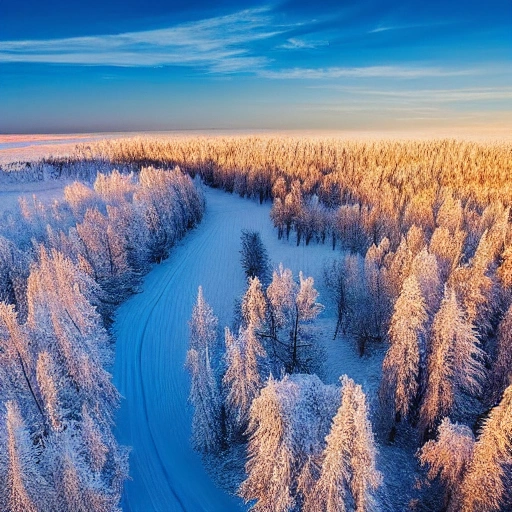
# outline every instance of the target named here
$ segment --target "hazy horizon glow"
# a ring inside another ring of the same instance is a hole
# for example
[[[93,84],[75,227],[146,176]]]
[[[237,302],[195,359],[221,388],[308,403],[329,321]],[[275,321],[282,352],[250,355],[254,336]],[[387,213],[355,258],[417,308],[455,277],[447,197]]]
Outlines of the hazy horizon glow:
[[[167,3],[113,0],[106,4],[93,0],[86,9],[77,1],[53,0],[44,5],[31,0],[20,5],[4,3],[0,8],[0,133],[128,131],[185,129],[392,130],[474,128],[487,130],[512,126],[512,4],[506,0],[492,0],[484,5],[480,2],[394,2],[373,0],[362,3],[328,1],[318,5],[292,0],[276,3],[265,3],[221,1],[214,7],[198,1],[192,6],[180,0]]]

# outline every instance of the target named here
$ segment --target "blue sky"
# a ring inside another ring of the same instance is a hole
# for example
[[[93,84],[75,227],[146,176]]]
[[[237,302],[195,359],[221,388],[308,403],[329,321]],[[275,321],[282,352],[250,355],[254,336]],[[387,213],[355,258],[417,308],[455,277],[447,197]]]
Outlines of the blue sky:
[[[289,1],[264,3],[223,0],[215,2],[129,0],[99,1],[26,0],[22,2],[0,1],[0,133],[120,131],[190,129],[406,130],[436,128],[512,126],[512,4],[511,0],[470,1],[452,0],[406,1]]]

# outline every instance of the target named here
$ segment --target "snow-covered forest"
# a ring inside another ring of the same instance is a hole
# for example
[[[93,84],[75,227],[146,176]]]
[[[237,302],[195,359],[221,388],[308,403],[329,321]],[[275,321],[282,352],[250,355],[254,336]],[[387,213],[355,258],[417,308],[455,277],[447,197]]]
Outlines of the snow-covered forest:
[[[167,257],[187,231],[209,215],[199,182],[267,207],[265,233],[248,222],[228,242],[236,247],[220,291],[208,287],[208,281],[186,286],[182,300],[193,307],[179,317],[182,347],[189,351],[175,366],[190,372],[190,401],[192,409],[190,443],[202,455],[213,480],[257,511],[351,511],[392,510],[507,511],[512,509],[512,145],[505,143],[383,141],[363,143],[328,139],[244,138],[123,139],[78,146],[74,156],[3,170],[1,182],[78,180],[64,188],[64,199],[51,204],[22,200],[15,211],[5,212],[0,229],[0,402],[0,509],[5,510],[117,510],[128,470],[128,448],[119,444],[112,432],[120,397],[110,378],[114,346],[111,326],[118,306],[144,286],[142,276]],[[238,290],[238,300],[218,312],[208,304],[211,294],[229,294]],[[220,205],[221,197],[205,193]],[[246,282],[240,291],[238,277]]]
[[[19,208],[5,213],[0,232],[0,377],[0,510],[17,512],[38,511],[117,511],[124,481],[128,475],[128,447],[119,445],[111,431],[120,397],[112,383],[109,371],[113,360],[112,338],[109,333],[115,309],[126,297],[135,292],[151,263],[161,261],[181,237],[202,219],[204,201],[189,177],[176,170],[172,171],[144,168],[138,174],[98,173],[93,183],[76,182],[64,188],[64,201],[48,204],[20,200]]]

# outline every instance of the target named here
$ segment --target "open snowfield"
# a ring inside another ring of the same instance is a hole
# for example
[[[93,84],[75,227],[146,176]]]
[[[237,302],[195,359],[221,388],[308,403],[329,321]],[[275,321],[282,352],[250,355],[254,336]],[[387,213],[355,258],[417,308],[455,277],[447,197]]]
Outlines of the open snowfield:
[[[5,212],[16,208],[21,197],[29,201],[33,201],[35,196],[37,201],[47,204],[51,203],[62,198],[64,189],[69,182],[62,180],[55,180],[46,182],[6,184],[0,185],[0,216]]]
[[[230,496],[215,485],[203,467],[200,456],[193,450],[190,442],[192,410],[187,401],[190,382],[184,365],[188,342],[188,322],[197,294],[198,286],[202,284],[205,296],[219,318],[219,328],[230,325],[234,301],[244,290],[244,274],[240,264],[240,234],[242,229],[258,230],[275,266],[282,262],[297,274],[299,270],[314,277],[321,295],[319,301],[328,305],[321,278],[324,259],[337,255],[327,246],[295,247],[295,240],[279,241],[269,219],[270,203],[264,205],[216,190],[206,189],[207,211],[200,226],[185,238],[166,261],[154,268],[144,281],[143,292],[130,298],[118,311],[115,325],[116,343],[116,359],[113,380],[124,398],[117,420],[117,435],[120,443],[132,446],[130,461],[131,480],[125,483],[123,510],[136,512],[213,511],[244,510],[241,500]],[[329,354],[323,379],[334,383],[342,373],[347,373],[371,393],[379,384],[381,356],[358,358],[355,347],[344,340],[331,341],[335,324],[334,312],[328,306],[320,320],[323,341]]]

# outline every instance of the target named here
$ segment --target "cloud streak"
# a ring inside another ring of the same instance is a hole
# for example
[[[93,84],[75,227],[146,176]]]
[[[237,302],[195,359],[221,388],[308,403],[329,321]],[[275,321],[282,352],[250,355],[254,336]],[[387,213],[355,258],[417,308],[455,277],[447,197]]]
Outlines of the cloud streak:
[[[357,87],[331,86],[318,86],[312,88],[318,88],[335,90],[360,97],[378,99],[381,101],[397,101],[401,103],[412,101],[422,103],[447,103],[470,102],[495,101],[502,100],[512,100],[512,87],[483,87],[444,89],[425,89],[403,90],[370,89]]]
[[[477,70],[451,70],[435,67],[382,66],[368,66],[364,67],[338,67],[316,68],[295,68],[272,71],[262,70],[260,75],[266,78],[290,80],[297,79],[317,80],[328,79],[351,78],[383,78],[406,79],[413,79],[435,77],[441,77],[464,76],[476,74]]]
[[[283,27],[272,30],[272,19],[268,8],[242,10],[233,14],[183,24],[161,29],[109,35],[42,40],[0,41],[0,62],[23,62],[106,66],[135,67],[173,65],[201,67],[211,72],[227,73],[261,68],[269,62],[266,57],[251,54],[250,43],[271,38],[283,32]]]
[[[294,38],[289,38],[286,42],[277,47],[281,49],[293,50],[312,49],[316,49],[323,46],[328,46],[330,42],[323,40],[314,41],[310,41]]]

